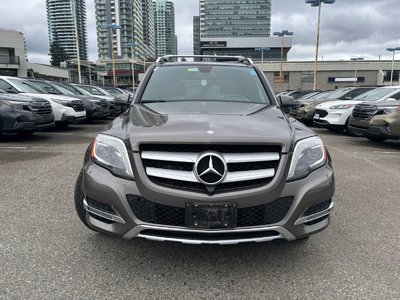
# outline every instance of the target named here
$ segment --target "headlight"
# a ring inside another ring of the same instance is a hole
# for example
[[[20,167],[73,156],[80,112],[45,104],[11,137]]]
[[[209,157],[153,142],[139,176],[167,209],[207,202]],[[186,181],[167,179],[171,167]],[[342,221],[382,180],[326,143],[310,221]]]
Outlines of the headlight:
[[[329,109],[335,110],[338,109],[338,110],[341,109],[349,109],[355,106],[354,104],[345,104],[343,105],[337,105],[329,107]]]
[[[21,102],[17,102],[5,100],[1,100],[3,103],[13,108],[14,109],[19,110],[23,110],[24,108],[24,104],[26,103]]]
[[[51,100],[61,105],[66,106],[67,106],[67,103],[64,101],[58,99],[52,98],[51,99]]]
[[[99,165],[107,169],[116,176],[124,178],[133,180],[134,178],[129,159],[128,154],[126,147],[124,143],[121,139],[103,134],[99,134],[96,138],[92,146],[91,157],[94,162]]]
[[[384,108],[384,113],[386,114],[390,114],[399,109],[400,109],[396,106],[392,107],[388,107]]]
[[[326,163],[326,151],[324,145],[319,137],[311,137],[297,142],[292,158],[291,164],[288,176],[288,181],[298,180],[307,176],[314,170],[322,166]]]

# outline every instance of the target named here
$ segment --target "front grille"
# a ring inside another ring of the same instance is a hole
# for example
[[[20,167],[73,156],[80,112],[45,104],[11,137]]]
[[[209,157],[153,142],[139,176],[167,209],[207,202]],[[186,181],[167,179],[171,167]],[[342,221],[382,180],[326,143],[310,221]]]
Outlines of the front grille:
[[[149,178],[153,183],[171,188],[211,194],[221,192],[252,188],[270,183],[273,179],[278,169],[281,152],[281,146],[273,145],[224,145],[194,144],[177,145],[175,144],[146,144],[140,146],[141,154],[143,165]],[[195,174],[195,164],[201,155],[208,152],[219,154],[226,163],[227,169],[227,175],[218,185],[209,187],[205,184],[201,183]]]
[[[315,110],[315,115],[316,115],[318,114],[320,118],[323,118],[327,116],[328,114],[328,112],[324,110],[318,109]]]
[[[52,108],[50,102],[46,100],[34,100],[29,103],[29,110],[38,115],[47,115],[52,114]]]
[[[163,205],[152,202],[140,197],[132,195],[127,195],[128,202],[133,212],[138,219],[144,222],[149,223],[163,225],[176,226],[185,227],[185,208]],[[280,222],[287,214],[293,202],[294,198],[292,197],[284,197],[263,205],[245,208],[237,208],[237,227],[247,227],[274,224]]]
[[[359,104],[355,106],[352,112],[352,116],[355,118],[360,119],[371,119],[378,111],[377,107],[373,105],[363,104]]]
[[[313,206],[309,207],[304,214],[304,216],[309,216],[320,212],[324,210],[328,209],[332,202],[333,201],[330,200],[323,202]]]
[[[72,108],[77,112],[83,111],[85,110],[84,106],[83,101],[79,100],[74,100],[72,101],[67,103],[67,107],[68,106]]]
[[[238,227],[245,227],[252,226],[267,225],[277,223],[281,221],[287,214],[293,202],[294,198],[292,197],[284,197],[276,200],[267,204],[253,207],[247,208],[238,209]]]

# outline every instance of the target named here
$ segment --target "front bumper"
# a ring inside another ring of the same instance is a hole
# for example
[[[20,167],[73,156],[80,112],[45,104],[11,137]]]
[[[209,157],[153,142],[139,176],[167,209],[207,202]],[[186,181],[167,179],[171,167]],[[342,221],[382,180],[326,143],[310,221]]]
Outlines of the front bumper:
[[[305,237],[323,230],[329,225],[331,212],[333,205],[331,201],[335,187],[333,170],[327,165],[313,172],[305,179],[286,183],[279,198],[292,197],[293,201],[285,216],[278,222],[272,224],[256,226],[249,226],[219,229],[200,229],[182,226],[173,226],[144,222],[136,217],[127,198],[129,194],[142,197],[136,182],[115,177],[107,170],[89,161],[84,168],[83,179],[83,187],[84,197],[94,200],[101,205],[92,206],[86,200],[84,205],[87,212],[86,218],[89,225],[99,231],[116,235],[128,239],[139,237],[160,241],[177,241],[192,244],[233,244],[252,241],[259,242],[277,239],[293,240]],[[244,196],[234,201],[239,207],[248,208],[249,199]],[[311,207],[318,207],[322,203],[329,203],[326,207],[311,214],[307,213]],[[147,199],[164,206],[171,205],[170,201],[163,199]],[[257,204],[266,204],[273,201],[265,200]],[[211,196],[209,202],[214,202]],[[269,197],[266,193],[265,198]]]
[[[342,128],[344,129],[348,120],[348,119],[351,114],[351,110],[325,110],[328,114],[324,117],[319,117],[316,113],[314,116],[314,120],[313,118],[314,124],[315,124],[322,127],[333,127]]]
[[[292,116],[293,117],[299,121],[306,123],[311,123],[313,122],[314,114],[314,109],[310,110],[311,109],[305,109],[301,108],[291,114]]]
[[[81,122],[85,120],[86,120],[86,111],[82,111],[84,112],[77,112],[72,115],[67,114],[63,114],[61,119],[56,121],[56,124],[67,124],[77,122]]]
[[[30,132],[39,131],[54,126],[54,114],[42,115],[36,115],[29,111],[18,110],[13,112],[9,115],[7,119],[3,120],[3,125],[2,132],[7,133]]]

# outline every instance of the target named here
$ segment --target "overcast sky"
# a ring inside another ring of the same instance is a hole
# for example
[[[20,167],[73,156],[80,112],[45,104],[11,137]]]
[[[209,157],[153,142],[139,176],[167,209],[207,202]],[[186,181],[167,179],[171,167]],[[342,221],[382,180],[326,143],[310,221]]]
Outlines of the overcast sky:
[[[381,54],[383,59],[391,59],[390,54],[384,50],[388,47],[400,47],[399,12],[399,0],[337,0],[335,4],[322,6],[321,43],[320,55],[326,60],[347,59],[351,57],[363,57],[367,59],[377,59]],[[5,0],[1,0],[0,11],[0,28],[16,29],[24,32],[27,42],[29,60],[32,62],[49,63],[48,49],[49,45],[48,39],[45,0],[14,0],[8,5]],[[313,60],[315,49],[317,9],[304,4],[305,0],[272,0],[272,32],[287,29],[295,32],[293,47],[289,54],[289,60]],[[198,15],[198,0],[174,0],[176,13],[176,32],[178,36],[179,54],[192,54],[192,15]],[[94,8],[94,0],[87,0],[87,17],[89,52],[90,59],[96,60],[97,56]]]

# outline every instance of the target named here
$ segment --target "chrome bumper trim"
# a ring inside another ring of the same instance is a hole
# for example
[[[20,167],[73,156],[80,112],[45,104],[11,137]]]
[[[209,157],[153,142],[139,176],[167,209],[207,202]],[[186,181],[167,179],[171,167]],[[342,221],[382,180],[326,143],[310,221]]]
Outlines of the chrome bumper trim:
[[[331,214],[334,205],[333,201],[330,206],[326,209],[315,214],[307,216],[303,216],[298,219],[294,224],[294,225],[298,225],[313,221],[317,219],[321,218],[330,214]]]
[[[277,239],[295,240],[295,236],[286,229],[280,226],[259,227],[251,228],[247,228],[224,230],[200,230],[172,227],[168,227],[153,225],[138,225],[126,233],[123,237],[125,239],[131,239],[137,237],[139,237],[155,241],[167,241],[180,242],[186,244],[212,244],[227,245],[248,242],[260,242],[271,241]],[[244,238],[238,239],[233,238],[228,240],[214,240],[192,239],[168,237],[160,236],[148,235],[144,233],[140,233],[144,230],[153,230],[174,232],[187,233],[205,233],[211,236],[214,234],[229,233],[247,233],[269,231],[275,231],[279,234],[272,236],[261,237],[255,238]]]
[[[112,214],[98,209],[91,206],[90,207],[85,198],[83,201],[84,209],[88,212],[103,218],[108,220],[116,222],[121,224],[125,224],[126,222],[118,215]]]

